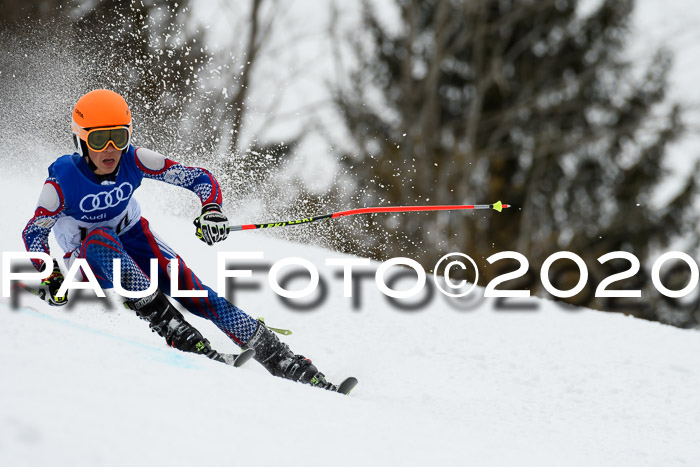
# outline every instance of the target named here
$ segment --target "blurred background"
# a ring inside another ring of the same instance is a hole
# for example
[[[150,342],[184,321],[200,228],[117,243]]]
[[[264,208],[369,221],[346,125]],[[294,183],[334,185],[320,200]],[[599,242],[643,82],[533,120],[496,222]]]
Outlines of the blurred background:
[[[58,155],[72,151],[69,133],[70,111],[80,94],[102,86],[123,94],[134,112],[134,141],[187,164],[211,168],[226,192],[225,207],[235,224],[293,219],[358,207],[427,204],[488,204],[499,200],[514,206],[500,214],[488,211],[362,216],[262,233],[380,260],[403,255],[416,259],[430,272],[444,253],[462,251],[478,261],[481,285],[519,266],[514,260],[489,265],[486,258],[495,253],[513,249],[528,257],[529,273],[498,288],[528,289],[546,297],[539,275],[542,262],[551,254],[566,249],[584,258],[590,272],[588,286],[568,302],[685,327],[700,327],[698,291],[680,301],[661,296],[651,284],[650,271],[659,254],[677,249],[696,257],[698,246],[698,188],[700,76],[699,16],[690,0],[390,0],[355,2],[298,0],[58,1],[0,0],[0,148],[0,166],[43,171]],[[642,299],[595,299],[596,286],[607,276],[630,269],[629,261],[615,260],[601,265],[596,258],[619,249],[637,255],[642,271],[610,288],[642,289]],[[579,280],[578,268],[570,261],[557,261],[550,271],[550,281],[560,289],[571,289]],[[687,264],[668,262],[661,273],[666,288],[682,289],[690,278]],[[171,210],[191,213],[192,205],[172,203]]]

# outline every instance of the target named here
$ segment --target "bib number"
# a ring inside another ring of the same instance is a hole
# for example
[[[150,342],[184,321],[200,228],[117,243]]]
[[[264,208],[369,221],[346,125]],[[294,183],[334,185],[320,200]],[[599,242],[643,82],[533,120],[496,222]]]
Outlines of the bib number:
[[[120,235],[123,230],[129,223],[128,211],[120,220],[117,225],[115,229],[117,235]],[[79,227],[80,232],[80,236],[81,242],[87,237],[88,231],[86,227]]]

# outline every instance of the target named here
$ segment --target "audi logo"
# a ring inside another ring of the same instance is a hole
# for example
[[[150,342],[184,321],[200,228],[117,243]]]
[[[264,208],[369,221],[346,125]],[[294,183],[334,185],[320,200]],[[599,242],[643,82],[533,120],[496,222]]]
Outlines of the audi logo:
[[[120,203],[129,199],[133,191],[132,185],[127,182],[123,182],[120,186],[116,187],[109,191],[95,194],[89,194],[82,198],[79,206],[82,211],[86,213],[115,207]]]

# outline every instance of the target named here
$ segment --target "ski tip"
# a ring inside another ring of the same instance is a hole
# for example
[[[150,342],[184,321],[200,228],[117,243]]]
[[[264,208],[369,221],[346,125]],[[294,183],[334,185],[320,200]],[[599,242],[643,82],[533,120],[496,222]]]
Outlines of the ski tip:
[[[254,357],[255,353],[255,349],[245,349],[235,358],[233,362],[233,366],[237,368],[241,366]]]
[[[354,388],[358,383],[357,378],[353,377],[347,377],[338,387],[337,392],[341,394],[348,395]]]

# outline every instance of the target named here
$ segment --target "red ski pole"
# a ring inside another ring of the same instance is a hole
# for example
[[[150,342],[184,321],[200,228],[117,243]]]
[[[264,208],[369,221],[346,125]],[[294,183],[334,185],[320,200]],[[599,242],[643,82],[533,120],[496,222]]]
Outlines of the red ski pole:
[[[262,229],[294,225],[305,224],[325,219],[330,219],[361,214],[399,212],[443,211],[493,209],[501,213],[502,209],[512,207],[499,201],[497,203],[480,205],[448,205],[426,206],[407,206],[385,207],[376,207],[362,208],[336,212],[334,213],[287,221],[249,224],[228,227],[230,232],[234,231]]]

